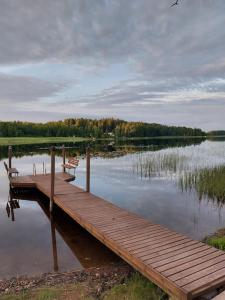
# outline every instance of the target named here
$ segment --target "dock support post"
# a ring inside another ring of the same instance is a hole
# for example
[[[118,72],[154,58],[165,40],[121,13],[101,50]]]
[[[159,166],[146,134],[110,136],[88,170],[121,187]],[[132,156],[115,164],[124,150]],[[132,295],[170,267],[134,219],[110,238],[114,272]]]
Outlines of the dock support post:
[[[9,146],[8,149],[8,158],[9,168],[12,168],[12,146]]]
[[[65,145],[62,145],[62,150],[63,164],[63,170],[64,174],[66,170],[65,167],[65,157],[66,159],[65,154]]]
[[[90,190],[90,149],[91,148],[87,147],[86,152],[86,192],[88,192],[89,194]]]
[[[55,227],[53,215],[51,213],[50,217],[51,227],[52,245],[53,257],[54,267],[54,271],[57,272],[58,272],[59,269],[58,264],[57,246],[56,238]]]
[[[53,210],[54,196],[55,179],[55,148],[53,145],[51,148],[51,186],[50,203],[50,212],[51,214]]]

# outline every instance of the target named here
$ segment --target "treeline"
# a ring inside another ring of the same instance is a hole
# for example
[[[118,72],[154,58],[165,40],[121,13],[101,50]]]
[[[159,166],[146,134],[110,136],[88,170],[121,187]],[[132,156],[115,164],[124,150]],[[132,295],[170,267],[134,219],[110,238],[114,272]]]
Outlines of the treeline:
[[[3,137],[68,137],[72,136],[85,137],[107,137],[111,136],[120,137],[140,137],[173,136],[204,136],[207,134],[200,129],[183,127],[159,125],[161,124],[138,122],[127,122],[122,120],[110,118],[104,119],[86,119],[82,118],[76,119],[71,118],[61,121],[42,123],[21,122],[17,121],[13,122],[0,122],[0,136]]]
[[[218,130],[216,131],[212,131],[208,132],[208,135],[211,136],[225,136],[225,130]]]

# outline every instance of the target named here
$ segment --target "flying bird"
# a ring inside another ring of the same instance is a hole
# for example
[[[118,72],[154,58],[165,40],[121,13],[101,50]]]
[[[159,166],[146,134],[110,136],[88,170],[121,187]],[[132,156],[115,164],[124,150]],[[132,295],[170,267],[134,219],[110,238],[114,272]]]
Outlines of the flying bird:
[[[175,0],[177,1],[175,2],[170,6],[172,7],[179,4],[179,0]]]

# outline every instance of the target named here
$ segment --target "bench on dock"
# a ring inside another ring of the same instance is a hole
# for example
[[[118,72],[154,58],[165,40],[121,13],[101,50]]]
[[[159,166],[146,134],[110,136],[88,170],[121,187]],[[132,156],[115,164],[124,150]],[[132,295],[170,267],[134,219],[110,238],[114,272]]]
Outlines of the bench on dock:
[[[16,168],[9,168],[6,162],[4,162],[4,165],[7,172],[8,176],[14,176],[12,175],[18,176],[19,172]]]
[[[74,169],[74,173],[79,164],[79,160],[73,157],[70,158],[69,158],[67,163],[63,164],[62,165],[63,169],[67,169],[69,170]]]

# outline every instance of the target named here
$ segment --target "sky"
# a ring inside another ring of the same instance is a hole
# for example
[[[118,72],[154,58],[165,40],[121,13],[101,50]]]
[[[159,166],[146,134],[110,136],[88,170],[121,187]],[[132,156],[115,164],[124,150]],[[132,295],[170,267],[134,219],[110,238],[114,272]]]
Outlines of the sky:
[[[173,125],[197,127],[207,130],[225,129],[225,0],[180,0],[180,4],[171,8],[172,0],[18,0],[0,0],[0,120],[18,120],[39,122],[64,119],[70,117],[83,117],[94,118],[111,117],[134,121],[142,121]]]

